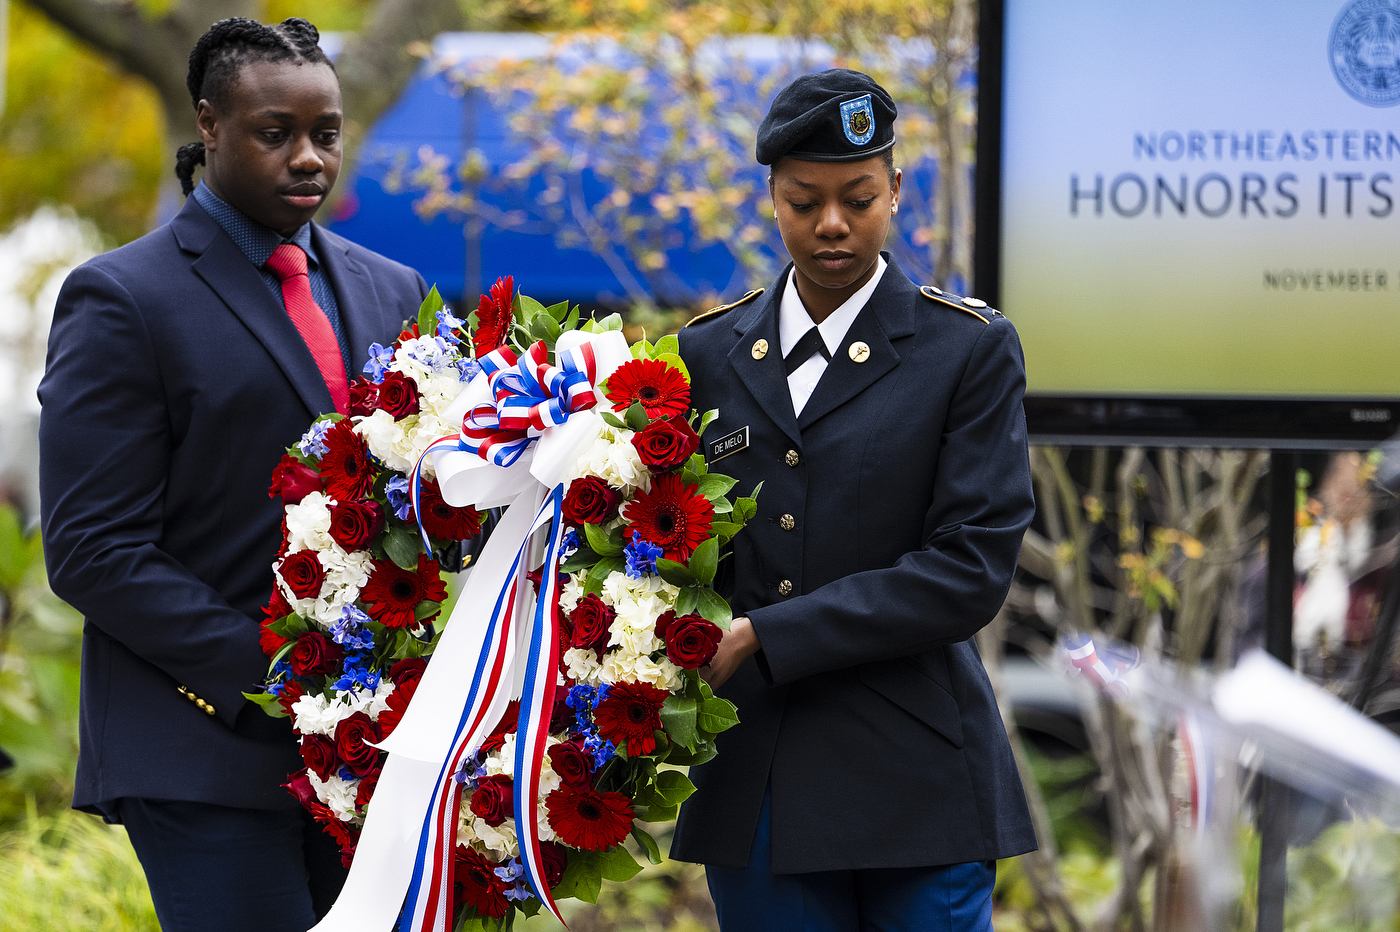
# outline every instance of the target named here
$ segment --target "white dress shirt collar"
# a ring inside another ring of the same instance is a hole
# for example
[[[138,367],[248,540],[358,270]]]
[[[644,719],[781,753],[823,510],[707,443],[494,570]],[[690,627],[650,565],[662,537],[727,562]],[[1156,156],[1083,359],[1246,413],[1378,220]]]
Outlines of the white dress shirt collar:
[[[879,255],[875,272],[869,281],[817,326],[823,341],[832,357],[836,356],[852,324],[877,287],[887,267],[885,260]],[[781,354],[785,358],[796,343],[814,324],[799,295],[793,279],[795,271],[788,276],[780,302],[778,327]],[[800,415],[829,363],[819,353],[815,353],[787,377],[795,414]]]

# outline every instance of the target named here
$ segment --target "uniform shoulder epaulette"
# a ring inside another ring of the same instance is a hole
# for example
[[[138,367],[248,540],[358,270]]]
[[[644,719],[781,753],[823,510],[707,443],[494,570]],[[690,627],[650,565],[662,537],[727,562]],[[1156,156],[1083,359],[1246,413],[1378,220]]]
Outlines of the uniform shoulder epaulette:
[[[735,302],[717,307],[700,314],[689,321],[683,326],[687,327],[700,321],[716,316],[740,306],[750,301],[764,293],[765,289],[759,288],[749,292]]]
[[[982,320],[984,324],[990,324],[992,320],[1005,316],[997,310],[989,307],[986,302],[980,299],[971,297],[961,297],[947,293],[933,286],[923,286],[920,290],[921,294],[930,299],[969,314]]]

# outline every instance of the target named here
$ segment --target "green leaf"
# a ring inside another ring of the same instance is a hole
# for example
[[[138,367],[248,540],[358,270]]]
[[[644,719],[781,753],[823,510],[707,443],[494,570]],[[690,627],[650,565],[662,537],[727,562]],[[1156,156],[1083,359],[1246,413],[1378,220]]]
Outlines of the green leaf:
[[[605,317],[600,321],[597,322],[603,331],[622,331],[624,324],[621,314],[614,313]]]
[[[698,609],[701,616],[728,631],[732,620],[732,611],[728,603],[717,593],[713,589],[705,588],[699,591],[698,602]]]
[[[625,882],[638,874],[643,868],[625,846],[619,844],[600,854],[601,877],[614,882]]]
[[[711,502],[714,511],[716,515],[729,514],[733,513],[733,505],[725,498],[721,496]]]
[[[595,905],[601,888],[603,874],[600,856],[593,852],[570,850],[568,863],[562,878],[552,892],[556,900],[573,897]]]
[[[719,417],[719,409],[710,409],[703,413],[699,420],[699,425],[696,429],[697,435],[703,436],[704,432],[713,421]]]
[[[548,316],[546,308],[537,300],[521,293],[518,297],[516,304],[518,311],[518,317],[526,324],[532,323],[537,316],[542,314]]]
[[[438,325],[436,315],[444,306],[444,302],[435,285],[421,303],[417,319],[419,334],[425,336],[436,334]]]
[[[270,660],[269,667],[269,672],[289,653],[295,648],[298,640],[292,639],[283,644]]]
[[[743,497],[735,500],[733,504],[733,514],[735,519],[741,523],[746,523],[756,515],[757,505],[755,497]]]
[[[657,802],[648,806],[644,815],[639,813],[636,818],[642,821],[654,823],[672,821],[677,819],[679,806],[667,806]],[[679,753],[688,754],[690,753],[682,748]]]
[[[560,564],[560,571],[567,574],[573,574],[592,566],[599,560],[600,555],[585,543],[584,543],[566,560]]]
[[[621,556],[626,548],[621,542],[620,532],[615,529],[616,537],[609,533],[604,531],[600,525],[585,522],[584,529],[588,546],[601,556]]]
[[[604,411],[600,413],[603,420],[610,426],[617,429],[628,429],[627,425],[624,421],[611,411]]]
[[[423,600],[416,605],[414,611],[415,620],[420,622],[441,612],[442,603],[429,600]],[[400,629],[404,634],[408,632],[404,629]]]
[[[726,542],[734,537],[742,529],[742,525],[731,522],[723,522],[717,521],[711,523],[711,533],[718,535],[722,542]]]
[[[697,722],[700,729],[711,734],[717,734],[739,723],[735,706],[727,700],[713,696],[704,700],[701,704]]]
[[[695,792],[696,788],[690,779],[684,772],[677,770],[668,770],[658,773],[654,786],[655,791],[664,800],[667,805],[679,805]]]
[[[695,585],[697,580],[691,569],[684,564],[663,558],[657,558],[656,563],[658,574],[667,582],[683,589],[687,587]]]
[[[638,432],[643,431],[650,422],[650,420],[643,406],[640,402],[634,402],[625,413],[625,420],[629,429]]]
[[[714,473],[709,473],[699,479],[698,488],[699,494],[704,496],[712,502],[724,496],[737,484],[737,480],[731,477]]]
[[[620,557],[603,557],[589,571],[585,581],[585,593],[596,593],[601,591],[604,583],[610,574],[623,570],[625,563]]]
[[[633,344],[631,348],[631,354],[634,359],[651,359],[652,343],[651,345],[643,335],[642,339]]]
[[[267,625],[268,629],[285,638],[295,639],[309,629],[304,619],[298,613],[293,613]]]
[[[687,366],[679,355],[671,354],[661,354],[654,357],[657,360],[665,363],[681,372],[688,382],[690,381],[690,375]]]
[[[651,835],[634,824],[630,834],[643,848],[651,864],[656,865],[661,864],[662,858],[657,843]]]
[[[697,766],[707,762],[715,757],[717,752],[712,741],[700,741],[694,751],[688,752],[682,749],[674,749],[668,757],[668,763],[684,766]]]
[[[693,749],[699,740],[697,729],[697,715],[699,704],[696,699],[676,694],[667,696],[660,712],[660,718],[664,729],[675,743]]]
[[[400,568],[409,571],[416,571],[418,564],[418,557],[421,550],[421,541],[417,534],[406,525],[395,525],[390,527],[383,541],[386,556]]]
[[[550,306],[545,309],[553,320],[562,323],[569,311],[569,302],[566,300]]]
[[[654,350],[657,354],[664,355],[679,355],[679,344],[677,335],[673,334],[668,334],[657,341],[654,345]]]
[[[0,590],[8,592],[17,588],[21,582],[28,564],[28,550],[17,513],[13,507],[7,504],[0,506]]]
[[[719,545],[717,540],[713,538],[708,538],[699,545],[693,552],[689,562],[690,574],[703,586],[709,586],[713,583],[718,563],[719,553]]]
[[[685,615],[694,612],[698,606],[699,598],[698,594],[699,590],[693,585],[682,589],[676,598],[675,609],[677,615]]]
[[[561,330],[570,331],[578,329],[580,314],[580,307],[574,306],[567,315],[563,321]]]
[[[260,691],[256,692],[247,692],[241,693],[245,698],[259,706],[267,715],[276,718],[288,718],[288,714],[278,702],[278,698],[270,693]]]

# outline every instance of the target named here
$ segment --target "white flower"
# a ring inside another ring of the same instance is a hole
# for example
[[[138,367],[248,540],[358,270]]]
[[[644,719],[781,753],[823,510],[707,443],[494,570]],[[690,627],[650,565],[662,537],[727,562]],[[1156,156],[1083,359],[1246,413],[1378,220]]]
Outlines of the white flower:
[[[604,426],[593,443],[577,461],[575,478],[582,476],[597,476],[629,497],[638,488],[650,491],[650,472],[642,463],[638,454],[631,442],[633,431]]]
[[[362,689],[336,692],[337,701],[345,703],[350,712],[364,712],[373,720],[377,721],[379,714],[387,708],[389,696],[393,693],[395,685],[387,676],[382,678],[377,687],[372,691]]]
[[[599,675],[600,681],[610,684],[621,682],[644,682],[668,691],[676,691],[682,684],[680,669],[666,659],[654,660],[649,655],[632,653],[624,648],[606,653]]]
[[[381,409],[374,411],[371,415],[356,417],[356,429],[365,439],[372,454],[386,465],[389,469],[403,473],[411,472],[417,462],[411,458],[414,446],[408,432],[416,425],[416,417],[412,415],[396,422],[391,414]]]
[[[314,772],[307,771],[308,779],[319,800],[329,808],[343,821],[357,820],[355,800],[358,792],[359,779],[348,781],[334,774],[326,781],[322,782]]]
[[[487,854],[499,861],[519,856],[515,822],[513,818],[508,818],[498,826],[492,827],[482,818],[473,818],[472,829]]]
[[[577,682],[595,686],[600,682],[598,678],[601,667],[593,650],[584,648],[571,648],[564,653],[564,658],[569,677]]]
[[[281,561],[274,565],[276,581],[285,598],[298,614],[326,629],[339,618],[344,607],[354,602],[368,579],[373,567],[372,555],[366,551],[348,553],[334,542],[329,548],[318,552],[317,558],[326,574],[319,595],[314,598],[297,598],[280,573]]]
[[[585,595],[584,582],[588,572],[584,571],[575,574],[571,574],[561,588],[559,598],[561,611],[565,614],[572,613],[579,601]]]
[[[336,545],[329,533],[331,522],[330,508],[337,503],[320,492],[312,492],[298,503],[286,506],[288,552],[303,550],[324,551]]]
[[[502,747],[490,753],[483,762],[483,766],[488,776],[503,775],[513,777],[514,773],[514,765],[516,736],[513,732],[505,735]]]
[[[319,734],[333,737],[338,723],[350,714],[351,710],[340,702],[328,700],[319,695],[305,694],[297,699],[292,705],[290,710],[294,720],[294,726],[302,735]]]

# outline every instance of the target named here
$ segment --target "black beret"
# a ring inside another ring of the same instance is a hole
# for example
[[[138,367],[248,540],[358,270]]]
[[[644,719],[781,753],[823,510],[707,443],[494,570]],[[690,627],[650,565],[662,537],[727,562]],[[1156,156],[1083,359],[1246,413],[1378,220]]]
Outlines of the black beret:
[[[785,157],[808,161],[851,161],[869,158],[894,146],[893,124],[897,114],[895,103],[887,92],[868,75],[848,69],[832,69],[799,77],[777,95],[757,134],[756,157],[759,164],[770,165]]]

